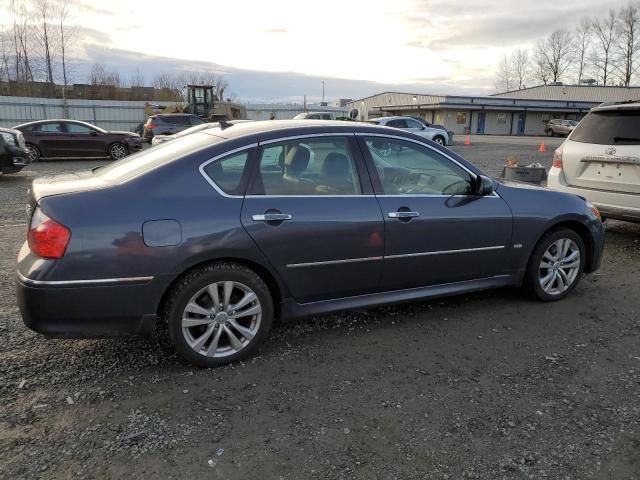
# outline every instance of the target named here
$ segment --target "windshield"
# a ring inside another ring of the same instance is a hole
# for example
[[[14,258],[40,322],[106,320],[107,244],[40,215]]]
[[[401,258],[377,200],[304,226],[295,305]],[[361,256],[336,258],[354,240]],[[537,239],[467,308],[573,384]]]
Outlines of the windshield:
[[[613,110],[611,111],[598,111],[589,113],[575,128],[570,136],[570,140],[579,142],[606,145],[621,144],[636,145],[640,145],[640,110]]]
[[[130,179],[165,165],[211,145],[224,141],[224,138],[202,133],[195,133],[174,140],[170,142],[151,147],[133,155],[124,158],[100,169],[95,171],[94,174],[108,181],[120,181]]]

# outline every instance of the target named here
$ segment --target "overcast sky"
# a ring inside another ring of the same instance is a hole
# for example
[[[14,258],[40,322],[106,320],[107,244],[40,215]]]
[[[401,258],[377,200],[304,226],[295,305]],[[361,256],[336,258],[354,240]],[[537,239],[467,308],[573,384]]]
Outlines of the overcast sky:
[[[209,67],[228,75],[232,91],[241,99],[264,100],[320,96],[322,79],[327,80],[327,97],[359,97],[384,89],[396,89],[420,92],[491,93],[498,58],[515,47],[528,47],[557,27],[572,29],[582,15],[605,15],[606,9],[627,3],[623,0],[327,0],[315,2],[300,0],[202,0],[106,1],[77,0],[76,22],[83,27],[84,40],[76,55],[89,63],[98,61],[128,73],[139,65],[150,82],[154,71],[170,69],[204,69]],[[83,68],[78,69],[78,81],[87,80]]]

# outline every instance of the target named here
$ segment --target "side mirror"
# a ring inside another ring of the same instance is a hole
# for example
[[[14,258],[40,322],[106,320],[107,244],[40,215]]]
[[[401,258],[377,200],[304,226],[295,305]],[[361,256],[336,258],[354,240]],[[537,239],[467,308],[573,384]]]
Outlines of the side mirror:
[[[94,130],[90,130],[90,135],[93,136],[97,136],[98,134],[98,132]]]
[[[476,179],[476,184],[475,186],[476,190],[476,194],[480,196],[485,196],[490,195],[493,191],[493,180],[486,176],[482,175],[478,175]]]
[[[421,128],[421,130],[425,130],[426,128],[426,126],[422,125]]]

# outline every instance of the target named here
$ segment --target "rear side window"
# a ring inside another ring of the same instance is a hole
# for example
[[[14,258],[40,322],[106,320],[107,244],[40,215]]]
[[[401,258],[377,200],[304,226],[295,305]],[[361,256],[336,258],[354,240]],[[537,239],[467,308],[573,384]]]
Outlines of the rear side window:
[[[217,161],[211,163],[204,168],[205,173],[221,190],[230,195],[241,195],[244,193],[241,189],[242,180],[249,157],[249,151],[243,151]]]
[[[620,110],[614,111],[591,112],[583,119],[573,131],[570,137],[572,141],[587,143],[606,145],[622,144],[631,145],[640,145],[640,111],[636,110]]]

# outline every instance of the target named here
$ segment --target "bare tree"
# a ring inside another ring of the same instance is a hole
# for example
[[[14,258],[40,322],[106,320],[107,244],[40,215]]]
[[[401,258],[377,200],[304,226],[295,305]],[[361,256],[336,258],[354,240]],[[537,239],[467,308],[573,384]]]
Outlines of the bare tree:
[[[533,75],[535,79],[541,82],[546,85],[549,81],[551,75],[549,70],[547,54],[546,53],[546,42],[543,40],[539,40],[536,44],[534,52],[534,70]]]
[[[640,14],[637,3],[629,2],[626,7],[621,8],[617,19],[616,32],[618,40],[616,47],[620,60],[618,64],[613,66],[620,80],[625,86],[629,86],[633,76],[637,69],[636,62],[638,52],[640,49]]]
[[[567,30],[561,29],[556,29],[551,34],[546,41],[546,46],[545,55],[552,82],[559,82],[570,65],[572,60],[573,51],[572,50],[572,36]]]
[[[30,50],[29,46],[30,40],[30,28],[28,22],[28,14],[25,4],[15,0],[11,0],[10,7],[13,15],[12,34],[13,49],[15,54],[14,59],[15,81],[33,81],[33,73],[29,54]]]
[[[594,48],[592,52],[592,63],[601,79],[603,85],[607,85],[611,80],[611,73],[615,41],[616,29],[616,13],[612,8],[608,13],[606,17],[602,19],[595,18],[593,21],[593,30],[596,40]]]
[[[144,75],[139,68],[136,68],[129,78],[129,83],[130,87],[143,87],[145,84],[145,79]]]
[[[583,77],[585,73],[587,57],[590,45],[592,32],[592,20],[588,17],[585,16],[580,19],[574,33],[575,57],[577,72],[577,81],[579,85],[582,81]]]
[[[36,22],[34,26],[35,37],[42,48],[42,57],[44,61],[46,77],[46,82],[53,83],[53,47],[54,41],[53,36],[54,28],[50,23],[54,15],[54,5],[52,0],[32,0]]]
[[[508,56],[505,54],[501,59],[498,64],[497,74],[495,81],[495,87],[498,92],[507,92],[513,90],[513,73],[511,67],[511,63]]]
[[[69,24],[73,18],[72,0],[58,0],[56,12],[57,24],[59,39],[59,43],[61,58],[62,75],[64,87],[68,86],[68,68],[66,58],[67,53],[74,45],[78,38],[78,30]]]
[[[529,64],[528,49],[518,48],[511,54],[511,70],[513,77],[513,83],[518,90],[525,88],[526,79],[527,79],[529,71]]]
[[[11,55],[11,45],[10,38],[7,32],[3,31],[0,31],[0,81],[4,80],[9,81],[11,78],[11,69],[10,65]]]

